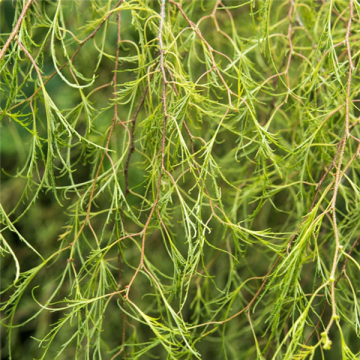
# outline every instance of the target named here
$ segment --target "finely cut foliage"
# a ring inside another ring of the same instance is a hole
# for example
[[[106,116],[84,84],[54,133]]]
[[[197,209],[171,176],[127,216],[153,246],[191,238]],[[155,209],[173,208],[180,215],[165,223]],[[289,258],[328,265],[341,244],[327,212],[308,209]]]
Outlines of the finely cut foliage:
[[[360,96],[360,4],[358,0],[261,0],[257,1],[117,0],[21,0],[1,2],[1,148],[2,162],[1,189],[2,317],[3,359],[317,359],[360,359],[360,206]]]

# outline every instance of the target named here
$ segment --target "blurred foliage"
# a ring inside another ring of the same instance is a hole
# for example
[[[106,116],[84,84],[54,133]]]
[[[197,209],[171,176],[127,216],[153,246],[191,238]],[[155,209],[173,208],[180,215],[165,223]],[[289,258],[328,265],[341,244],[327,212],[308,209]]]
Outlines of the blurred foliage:
[[[1,78],[1,261],[2,359],[299,359],[360,359],[360,263],[359,255],[360,229],[360,146],[359,105],[360,5],[358,0],[264,0],[252,1],[208,0],[102,0],[74,1],[10,0],[1,2],[0,66]]]

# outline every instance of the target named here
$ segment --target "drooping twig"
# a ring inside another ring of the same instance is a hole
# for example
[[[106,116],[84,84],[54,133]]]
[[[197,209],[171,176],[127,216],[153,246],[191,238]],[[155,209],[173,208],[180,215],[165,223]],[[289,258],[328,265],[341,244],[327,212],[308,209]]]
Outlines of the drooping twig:
[[[144,92],[140,101],[131,120],[130,141],[129,149],[124,168],[125,186],[124,194],[125,198],[128,195],[129,191],[129,184],[128,173],[131,157],[135,149],[135,127],[137,118],[140,111],[145,101],[148,91],[148,84],[145,88]]]
[[[157,188],[154,202],[151,208],[149,215],[142,231],[142,243],[141,248],[140,261],[138,266],[127,287],[128,291],[126,297],[127,299],[131,287],[137,275],[141,268],[145,268],[144,262],[145,254],[145,248],[146,232],[159,201],[160,192],[162,176],[162,170],[166,171],[164,164],[165,151],[166,131],[166,124],[168,115],[166,105],[166,88],[167,84],[166,80],[164,60],[164,49],[162,33],[165,19],[165,10],[166,0],[162,0],[161,4],[160,19],[158,38],[159,42],[160,60],[160,71],[162,75],[162,103],[164,115],[162,134],[161,149],[161,170],[159,173]]]

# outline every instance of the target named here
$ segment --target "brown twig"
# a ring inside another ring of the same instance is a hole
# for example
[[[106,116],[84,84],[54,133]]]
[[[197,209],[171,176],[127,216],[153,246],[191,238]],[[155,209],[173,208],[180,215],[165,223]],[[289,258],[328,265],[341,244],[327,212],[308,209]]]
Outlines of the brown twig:
[[[229,87],[226,82],[219,69],[217,65],[213,54],[214,50],[206,40],[195,23],[191,21],[184,11],[181,5],[172,0],[169,0],[169,2],[177,7],[182,15],[188,23],[192,29],[202,41],[206,47],[209,53],[212,65],[213,70],[216,72],[224,86],[226,90],[228,98],[229,106],[232,107],[232,104],[231,95],[234,94]],[[215,51],[219,53],[221,52]],[[221,53],[223,56],[224,54]]]
[[[72,248],[70,256],[72,258],[76,243],[79,237],[86,225],[90,220],[90,214],[95,191],[96,184],[100,173],[105,156],[107,156],[115,172],[114,165],[110,156],[107,150],[105,150],[101,157],[92,185],[85,219],[82,224],[74,239],[72,243]],[[109,12],[109,13],[91,34],[87,38],[83,40],[79,48],[74,54],[71,59],[73,59],[77,54],[86,41],[95,36],[101,27],[113,12]],[[117,105],[115,101],[114,110],[115,114],[112,121],[106,143],[106,149],[108,149],[113,131],[117,120],[118,120],[117,113]],[[119,51],[117,46],[117,57],[115,63],[115,69],[117,69]],[[113,79],[115,78],[115,85],[116,83],[116,71],[115,71]],[[116,7],[124,1],[120,0],[115,7]],[[127,129],[124,123],[120,121],[121,124]],[[64,64],[61,66],[64,67],[68,62]]]
[[[151,208],[150,213],[142,231],[142,243],[141,248],[140,261],[138,266],[127,287],[126,300],[129,296],[130,289],[141,268],[142,268],[151,275],[151,274],[146,268],[144,262],[145,254],[146,232],[156,208],[158,204],[160,194],[162,175],[162,171],[166,171],[164,164],[165,151],[166,133],[166,126],[168,117],[166,103],[166,89],[167,83],[165,71],[165,63],[164,59],[165,55],[162,33],[165,19],[165,10],[166,0],[162,0],[161,3],[160,20],[158,36],[160,56],[160,71],[162,75],[162,97],[161,99],[164,113],[162,134],[161,147],[161,170],[159,174],[156,194],[155,196],[155,200]]]
[[[73,61],[81,49],[87,41],[96,36],[96,35],[101,28],[112,14],[112,12],[109,12],[104,18],[94,31],[83,40],[80,43],[78,47],[75,51],[70,60]],[[23,104],[33,99],[41,89],[42,88],[37,88],[31,96],[10,108],[10,111]],[[57,73],[57,71],[54,71],[53,73],[49,75],[43,83],[45,86]],[[60,71],[66,66],[70,63],[67,60],[65,63],[61,65],[58,69],[58,71]],[[124,0],[119,0],[117,4],[115,5],[114,9],[120,5]],[[3,47],[2,52],[4,49]],[[34,0],[29,1],[30,2]]]
[[[274,263],[268,272],[263,278],[263,281],[259,288],[253,297],[247,305],[242,309],[235,314],[223,320],[219,321],[212,321],[197,325],[187,328],[191,329],[209,325],[222,325],[226,323],[235,318],[247,310],[249,310],[255,301],[262,291],[267,282],[268,279],[281,257],[282,256],[278,256]],[[258,277],[257,277],[253,279],[258,279]]]
[[[339,156],[339,161],[338,161],[333,194],[332,205],[333,214],[332,212],[335,241],[335,251],[333,259],[333,263],[331,272],[330,276],[330,280],[332,280],[331,289],[332,309],[333,315],[328,325],[327,330],[329,329],[332,323],[337,316],[336,306],[335,291],[335,275],[340,249],[340,242],[338,229],[337,224],[336,210],[336,206],[337,196],[342,177],[341,172],[342,165],[349,132],[349,103],[351,83],[352,69],[351,52],[348,43],[348,37],[350,32],[351,22],[351,18],[350,16],[347,30],[346,41],[348,50],[349,62],[348,78],[347,87],[346,102],[345,125],[345,133],[342,144]],[[352,0],[350,0],[350,4],[351,14],[352,16]]]
[[[124,168],[125,186],[124,196],[126,197],[128,195],[129,191],[129,186],[128,173],[131,157],[135,149],[135,127],[137,118],[140,111],[145,101],[148,91],[148,84],[145,88],[144,92],[140,101],[131,120],[130,141],[129,151],[126,160]],[[151,78],[153,75],[152,73]]]
[[[31,5],[34,0],[28,0],[28,1],[25,5],[14,28],[5,44],[1,50],[0,53],[0,60],[2,59],[4,55],[11,43],[15,36],[17,35],[20,28],[21,24],[24,19],[25,16]]]

